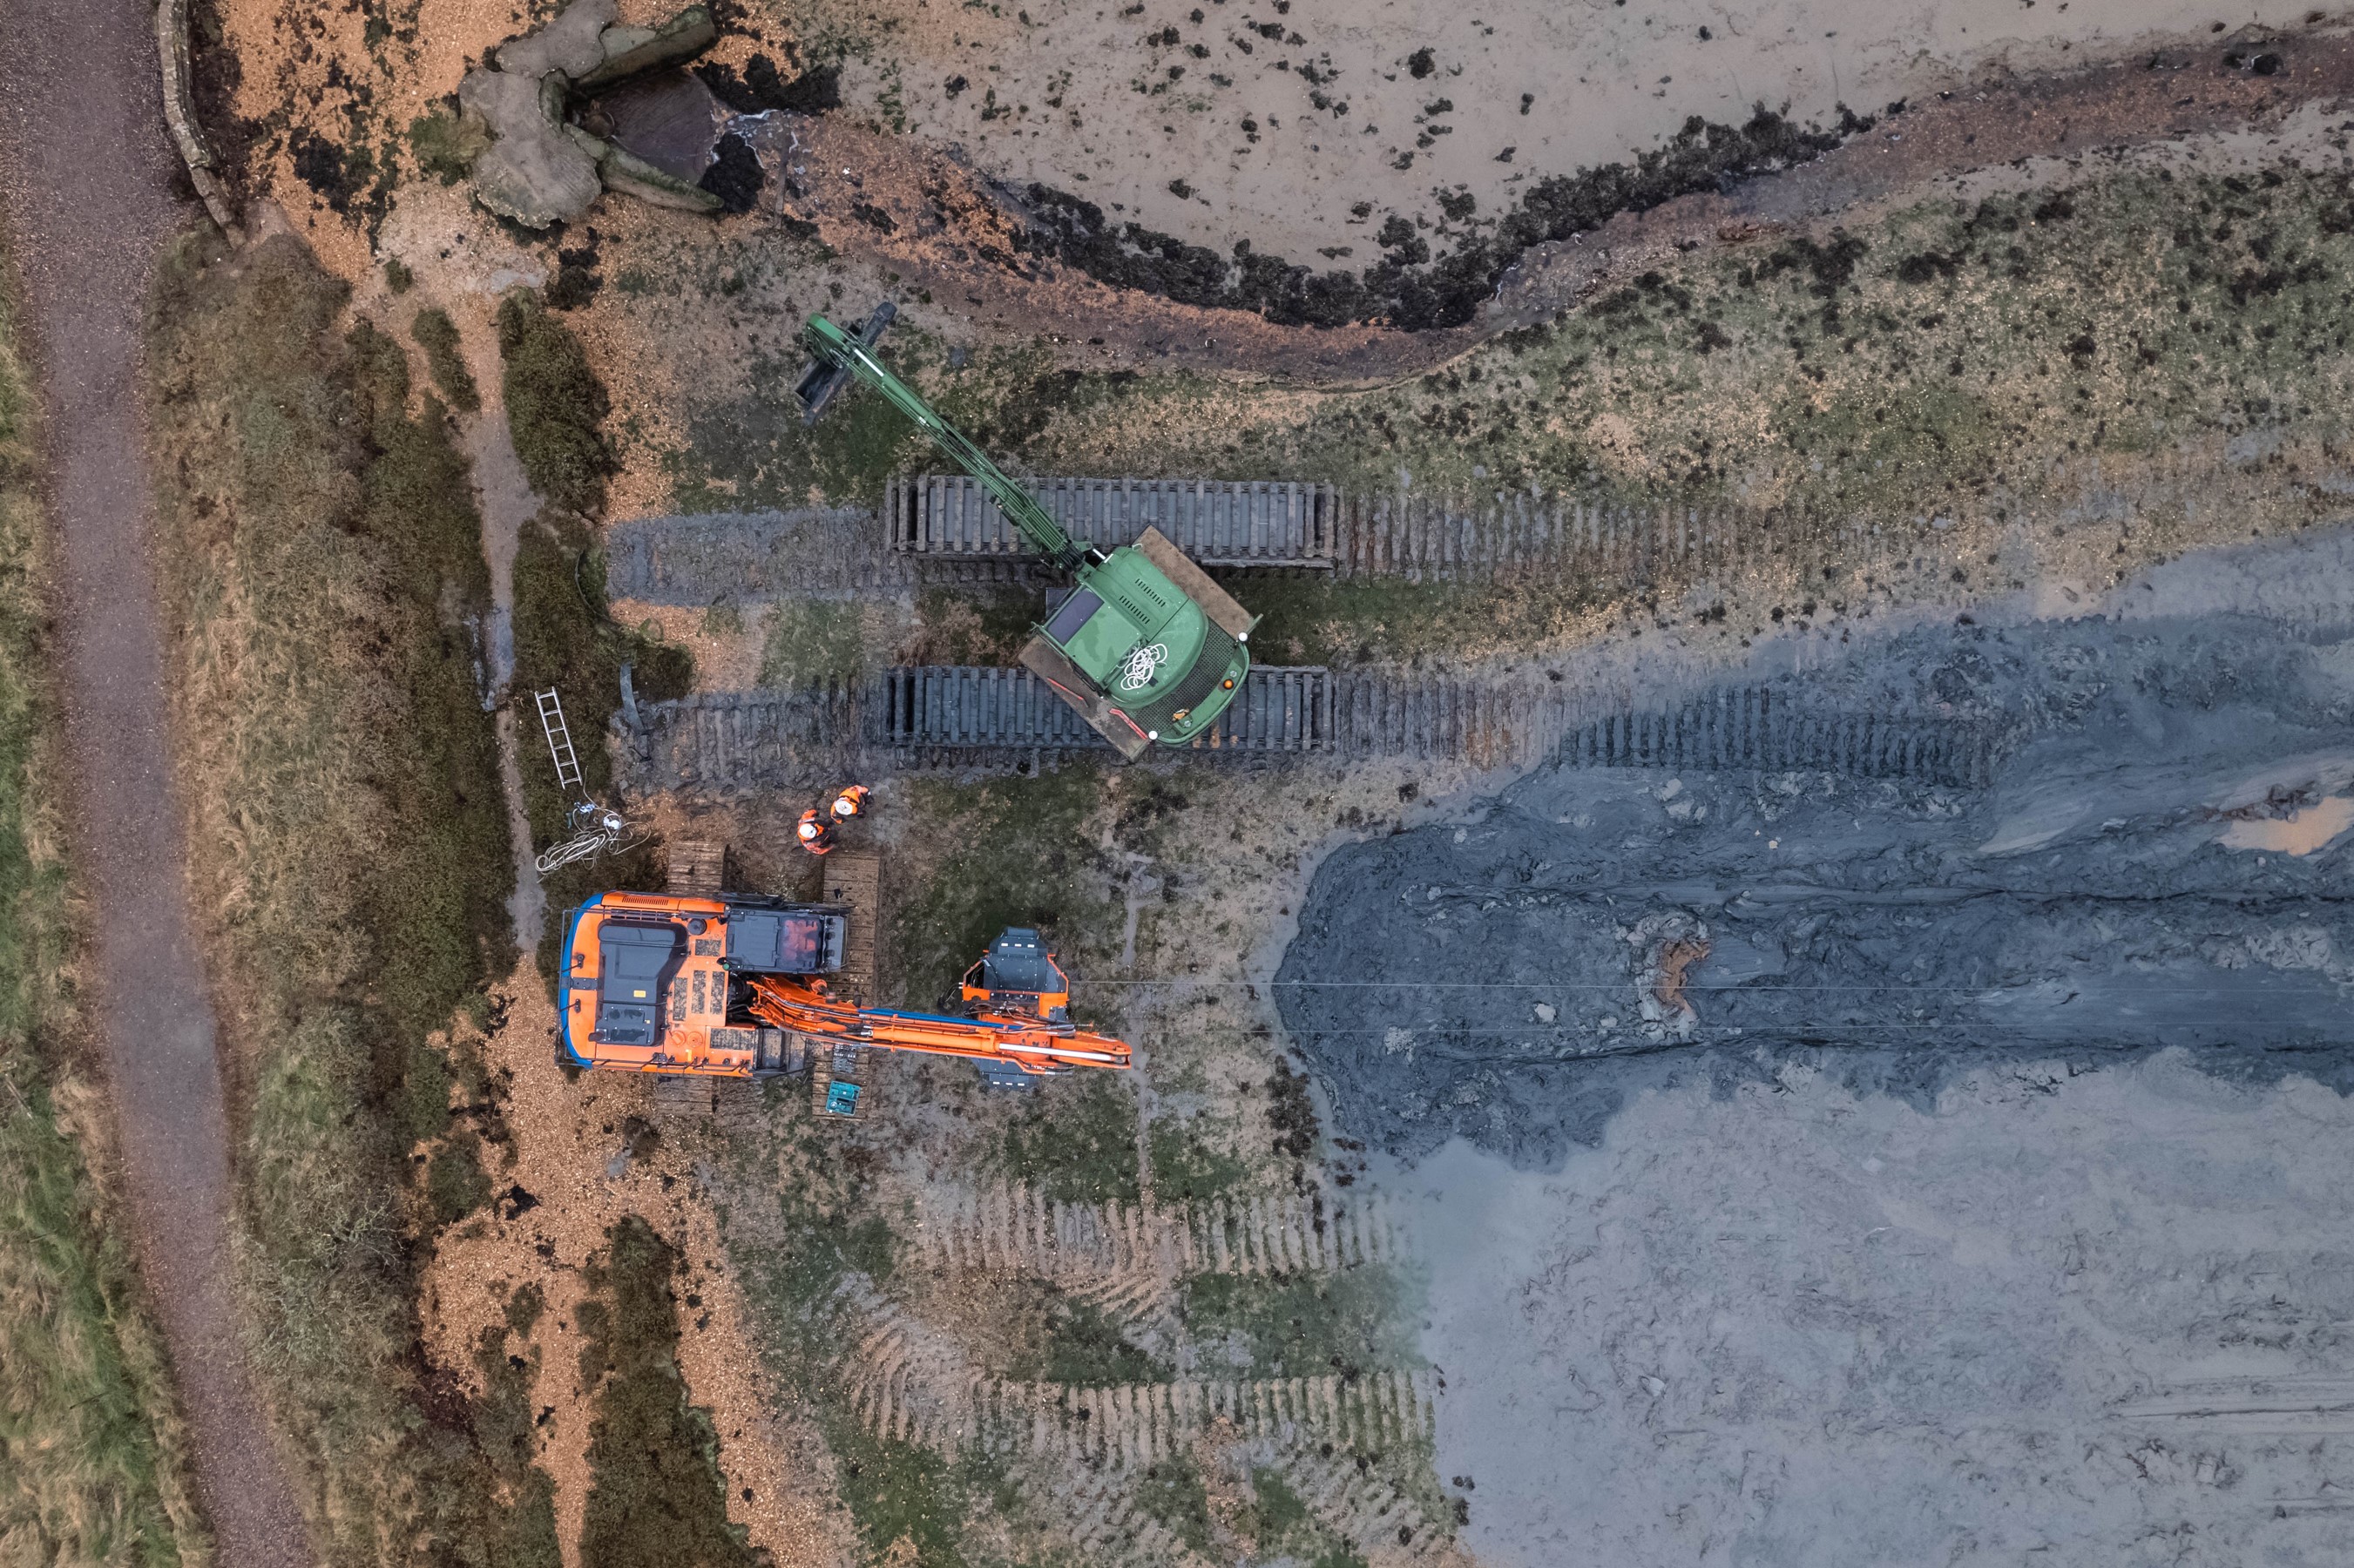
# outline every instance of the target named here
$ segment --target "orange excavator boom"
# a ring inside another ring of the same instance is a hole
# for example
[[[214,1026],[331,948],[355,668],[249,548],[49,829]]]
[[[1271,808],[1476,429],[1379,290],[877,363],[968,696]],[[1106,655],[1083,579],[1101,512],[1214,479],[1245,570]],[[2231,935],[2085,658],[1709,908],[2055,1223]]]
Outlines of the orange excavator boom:
[[[751,979],[749,1012],[771,1027],[885,1048],[1011,1062],[1030,1072],[1049,1072],[1065,1064],[1119,1068],[1130,1065],[1130,1046],[1118,1039],[1025,1015],[979,1011],[966,1017],[889,1009],[861,1009],[828,995],[822,980],[780,976],[758,976]]]

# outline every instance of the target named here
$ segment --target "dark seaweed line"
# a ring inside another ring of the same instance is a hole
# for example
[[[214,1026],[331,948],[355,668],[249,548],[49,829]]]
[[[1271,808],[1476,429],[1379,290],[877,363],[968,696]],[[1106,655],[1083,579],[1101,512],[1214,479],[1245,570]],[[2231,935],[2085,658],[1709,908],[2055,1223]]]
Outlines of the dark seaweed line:
[[[1182,304],[1252,312],[1278,325],[1331,327],[1363,322],[1415,332],[1469,324],[1514,262],[1531,247],[1591,231],[1621,212],[1641,212],[1688,194],[1727,191],[1739,181],[1810,161],[1876,122],[1845,110],[1835,131],[1801,126],[1761,104],[1740,127],[1711,122],[1693,115],[1665,145],[1626,161],[1538,180],[1488,232],[1465,234],[1450,254],[1432,259],[1428,242],[1412,221],[1394,213],[1377,234],[1384,259],[1362,272],[1319,270],[1253,251],[1246,240],[1236,241],[1229,257],[1135,223],[1110,221],[1097,204],[1038,183],[1008,194],[1030,215],[1030,228],[1016,237],[1016,249],[1054,259],[1113,286],[1139,290]]]

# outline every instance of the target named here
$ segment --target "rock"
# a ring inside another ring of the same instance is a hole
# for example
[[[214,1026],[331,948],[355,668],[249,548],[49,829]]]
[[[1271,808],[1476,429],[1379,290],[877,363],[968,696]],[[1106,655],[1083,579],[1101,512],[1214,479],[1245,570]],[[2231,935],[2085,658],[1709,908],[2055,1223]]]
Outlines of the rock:
[[[654,28],[610,26],[600,36],[601,63],[584,74],[574,73],[576,87],[582,91],[596,91],[639,74],[667,66],[683,64],[701,54],[717,40],[718,31],[707,7],[692,5]]]
[[[705,214],[722,210],[722,199],[711,191],[678,179],[616,145],[608,144],[598,168],[606,188],[657,206]]]
[[[600,35],[617,22],[617,0],[576,0],[537,31],[498,47],[494,62],[501,72],[535,81],[553,69],[577,80],[598,69],[606,60]]]
[[[463,110],[480,114],[493,134],[492,145],[476,162],[472,175],[476,195],[485,207],[528,228],[542,228],[580,217],[602,192],[596,155],[580,145],[546,112],[539,79],[478,69],[461,80],[459,94]]]

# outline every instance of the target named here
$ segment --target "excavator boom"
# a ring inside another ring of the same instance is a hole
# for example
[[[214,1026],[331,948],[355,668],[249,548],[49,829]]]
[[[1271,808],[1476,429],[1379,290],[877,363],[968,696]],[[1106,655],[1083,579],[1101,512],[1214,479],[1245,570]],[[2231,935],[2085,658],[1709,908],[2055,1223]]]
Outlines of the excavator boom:
[[[1130,1048],[1124,1041],[1027,1017],[982,1012],[968,1017],[886,1009],[861,1009],[826,995],[822,982],[781,976],[762,976],[753,979],[750,1012],[769,1026],[803,1034],[885,1048],[1015,1063],[1028,1072],[1046,1072],[1066,1064],[1120,1068],[1130,1065]]]
[[[803,338],[814,359],[797,390],[805,406],[804,423],[812,423],[850,376],[864,381],[928,435],[941,450],[986,489],[1018,532],[1059,571],[1074,571],[1087,556],[1087,547],[1076,542],[1025,489],[1004,473],[987,454],[902,381],[871,352],[896,311],[888,301],[879,303],[854,335],[821,315],[809,318]]]

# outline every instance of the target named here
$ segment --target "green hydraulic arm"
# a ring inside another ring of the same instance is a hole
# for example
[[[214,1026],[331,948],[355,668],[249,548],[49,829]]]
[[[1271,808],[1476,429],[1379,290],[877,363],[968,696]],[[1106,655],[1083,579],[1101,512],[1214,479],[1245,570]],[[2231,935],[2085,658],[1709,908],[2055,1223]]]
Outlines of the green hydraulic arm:
[[[917,426],[955,462],[986,489],[1021,535],[1059,572],[1074,572],[1089,556],[1024,488],[1012,479],[978,446],[937,412],[874,355],[872,348],[896,313],[890,302],[881,302],[854,335],[822,316],[811,316],[804,332],[804,343],[817,361],[798,389],[805,405],[804,423],[813,424],[847,372],[877,391]],[[831,376],[824,385],[812,387],[811,381]]]
[[[801,338],[812,359],[795,388],[810,424],[852,380],[863,382],[888,400],[988,492],[1029,546],[1074,583],[1072,592],[1037,629],[1021,659],[1124,756],[1132,760],[1153,744],[1184,746],[1203,736],[1233,701],[1249,670],[1248,637],[1257,620],[1157,531],[1149,527],[1136,543],[1107,552],[1074,538],[1027,491],[879,361],[873,350],[896,312],[886,301],[854,330],[846,331],[822,316],[810,317]]]

